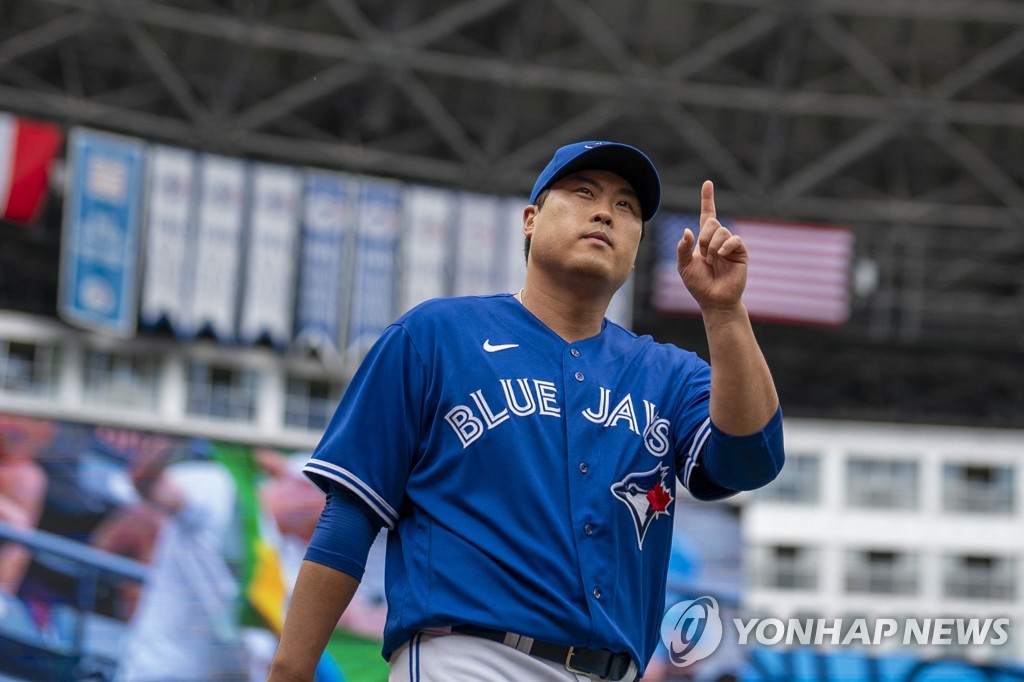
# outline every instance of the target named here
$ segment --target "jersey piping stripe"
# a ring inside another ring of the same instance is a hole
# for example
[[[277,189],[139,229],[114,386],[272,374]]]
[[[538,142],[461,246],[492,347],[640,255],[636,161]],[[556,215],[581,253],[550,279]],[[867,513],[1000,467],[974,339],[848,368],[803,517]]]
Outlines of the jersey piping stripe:
[[[409,659],[409,674],[410,682],[419,682],[419,644],[423,634],[418,632],[414,635],[410,644]]]
[[[380,496],[361,480],[349,471],[331,463],[318,460],[310,460],[304,467],[303,471],[326,477],[346,487],[359,497],[382,518],[389,530],[393,529],[398,516],[394,509]]]
[[[325,462],[311,462],[304,467],[304,471],[316,474],[332,480],[348,489],[360,498],[374,511],[380,516],[388,529],[393,530],[397,515],[391,507],[371,489],[348,471]],[[322,470],[320,466],[336,469],[338,473],[328,470]]]
[[[694,469],[699,466],[699,456],[702,451],[705,444],[711,434],[710,423],[708,420],[708,428],[700,434],[699,439],[695,441],[691,456],[689,457],[684,475],[683,485],[689,489],[689,482]]]
[[[710,427],[710,416],[701,425],[697,431],[685,461],[683,477],[682,481],[685,487],[689,488],[689,481],[693,470],[697,465],[698,455],[703,448],[711,432]]]

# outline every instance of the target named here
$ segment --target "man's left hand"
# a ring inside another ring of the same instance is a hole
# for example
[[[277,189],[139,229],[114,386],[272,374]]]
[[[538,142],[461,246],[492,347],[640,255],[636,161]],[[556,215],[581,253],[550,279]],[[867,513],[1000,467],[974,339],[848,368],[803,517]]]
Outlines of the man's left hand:
[[[714,199],[714,188],[711,180],[706,180],[701,187],[701,209],[699,221],[699,235],[695,240],[693,232],[687,228],[677,245],[677,269],[686,287],[703,311],[720,308],[730,308],[739,304],[746,284],[749,256],[746,246],[740,237],[733,234],[718,221]]]

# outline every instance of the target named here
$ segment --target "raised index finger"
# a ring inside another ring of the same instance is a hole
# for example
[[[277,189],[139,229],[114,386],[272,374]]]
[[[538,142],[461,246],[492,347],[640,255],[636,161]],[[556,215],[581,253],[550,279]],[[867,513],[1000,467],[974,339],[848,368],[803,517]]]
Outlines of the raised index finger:
[[[714,187],[712,181],[705,180],[701,188],[701,206],[699,222],[699,227],[702,228],[708,219],[717,217],[716,209],[714,199]]]

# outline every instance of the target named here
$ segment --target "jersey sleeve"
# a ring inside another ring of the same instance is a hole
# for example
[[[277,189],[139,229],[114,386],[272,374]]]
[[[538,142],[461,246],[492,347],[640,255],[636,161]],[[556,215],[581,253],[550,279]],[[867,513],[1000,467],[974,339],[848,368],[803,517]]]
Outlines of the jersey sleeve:
[[[695,499],[706,501],[723,499],[745,490],[752,490],[765,485],[776,477],[784,462],[781,407],[759,432],[744,436],[732,436],[721,431],[712,423],[709,414],[710,386],[710,366],[701,360],[686,383],[684,399],[678,417],[683,424],[683,438],[676,441],[676,453],[679,479]]]
[[[723,486],[736,490],[755,490],[774,480],[783,467],[784,459],[783,420],[780,406],[766,425],[757,433],[741,436],[732,436],[721,431],[711,423],[711,435],[702,458],[708,477]]]
[[[372,347],[347,388],[324,435],[302,472],[326,493],[332,482],[348,490],[376,514],[389,529],[394,527],[403,498],[408,476],[419,450],[426,376],[425,367],[407,331],[399,323],[389,327]]]
[[[681,387],[682,394],[673,421],[680,424],[674,444],[677,464],[678,478],[694,498],[705,501],[719,500],[736,494],[738,490],[721,485],[709,477],[703,462],[709,440],[712,434],[712,427],[709,414],[710,386],[710,366],[702,360],[694,359],[695,364]]]
[[[327,566],[361,580],[370,548],[382,525],[379,516],[374,513],[347,489],[333,484],[327,495],[326,504],[306,550],[304,559]]]

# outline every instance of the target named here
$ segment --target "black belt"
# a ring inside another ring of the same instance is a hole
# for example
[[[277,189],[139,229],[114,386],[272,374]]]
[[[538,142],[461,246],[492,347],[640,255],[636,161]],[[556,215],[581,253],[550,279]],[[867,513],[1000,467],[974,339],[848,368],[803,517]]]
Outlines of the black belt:
[[[632,660],[628,653],[615,653],[605,650],[586,649],[555,644],[534,640],[528,648],[512,645],[530,655],[565,665],[570,672],[588,675],[593,674],[608,680],[621,680],[627,673]],[[512,638],[519,640],[520,636],[502,631],[471,625],[458,625],[451,628],[452,632],[478,637],[505,644]]]

